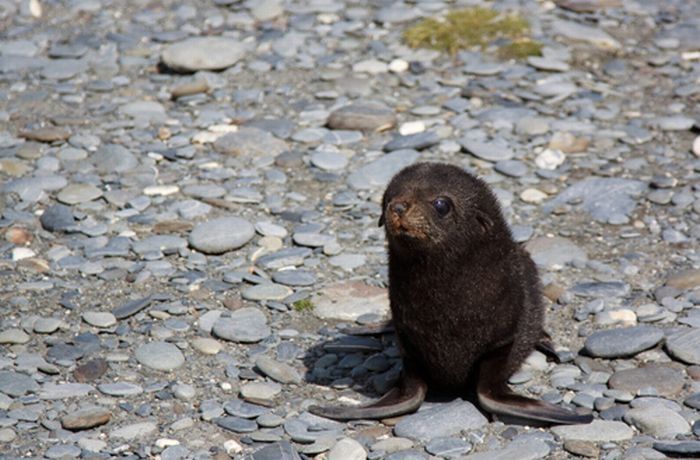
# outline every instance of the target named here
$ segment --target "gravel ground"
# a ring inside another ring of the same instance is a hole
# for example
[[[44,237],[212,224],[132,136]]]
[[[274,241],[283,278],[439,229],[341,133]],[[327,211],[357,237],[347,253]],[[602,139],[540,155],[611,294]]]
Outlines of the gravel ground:
[[[238,0],[108,2],[103,0],[0,0],[0,458],[323,459],[519,459],[700,457],[700,85],[700,2],[680,0],[442,1]],[[447,395],[427,401],[418,413],[390,421],[337,423],[306,412],[311,404],[369,402],[394,385],[402,365],[393,336],[351,337],[342,328],[388,318],[384,233],[377,225],[383,188],[394,173],[415,161],[443,161],[459,165],[483,177],[495,189],[517,240],[524,243],[540,267],[548,305],[547,326],[564,362],[556,365],[537,352],[511,380],[516,391],[566,406],[591,409],[597,419],[590,425],[534,429],[490,419],[469,401]],[[533,37],[544,45],[543,56],[519,61],[499,61],[494,46],[449,55],[405,46],[402,31],[419,19],[474,5],[519,12],[530,21]]]

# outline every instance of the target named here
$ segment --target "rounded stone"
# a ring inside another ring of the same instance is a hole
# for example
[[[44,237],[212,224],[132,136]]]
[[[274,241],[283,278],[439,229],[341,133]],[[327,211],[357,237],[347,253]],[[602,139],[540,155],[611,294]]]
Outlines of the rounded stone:
[[[270,283],[262,283],[245,289],[241,293],[241,297],[247,300],[257,301],[268,300],[281,300],[287,297],[293,293],[292,289],[286,286],[280,284]]]
[[[183,354],[175,345],[165,342],[152,342],[139,346],[134,354],[138,362],[147,367],[155,370],[168,371],[173,370],[181,366],[185,361]]]
[[[242,386],[240,391],[241,395],[244,399],[251,400],[270,401],[281,392],[282,388],[280,384],[271,382],[251,382]]]
[[[214,339],[206,337],[197,338],[192,341],[193,348],[204,354],[214,355],[220,352],[223,347],[221,343]]]
[[[23,344],[29,342],[30,336],[22,330],[17,328],[13,328],[0,332],[0,344]]]
[[[291,366],[287,364],[279,362],[265,355],[261,355],[256,359],[255,364],[264,374],[276,381],[282,383],[294,383],[299,384],[302,380],[301,375]]]
[[[117,321],[116,317],[110,312],[106,312],[88,311],[83,313],[82,318],[86,323],[96,327],[103,328],[107,328],[111,327],[115,325]]]
[[[235,311],[228,317],[220,317],[213,325],[212,331],[216,336],[226,340],[242,343],[253,343],[264,339],[271,334],[271,330],[267,324],[267,319],[262,311],[253,307],[247,307]]]
[[[251,240],[255,234],[255,230],[252,224],[244,219],[236,217],[225,217],[198,224],[191,232],[189,238],[190,245],[195,249],[206,254],[218,254],[237,249],[243,246]]]
[[[389,129],[395,126],[396,122],[396,117],[393,111],[383,103],[371,101],[359,101],[333,111],[329,116],[327,124],[331,129],[358,130],[370,131],[374,130]]]
[[[700,364],[700,328],[691,328],[671,335],[666,342],[666,348],[673,357],[689,364]]]
[[[316,281],[316,277],[312,272],[304,270],[284,270],[272,273],[272,279],[277,283],[290,286],[308,286],[313,285]]]
[[[229,37],[195,37],[170,45],[164,49],[161,57],[164,64],[176,71],[185,72],[193,72],[201,70],[219,70],[227,68],[233,65],[245,55],[245,49],[242,43]]]
[[[108,409],[99,407],[91,407],[72,412],[62,418],[61,423],[64,429],[75,431],[89,429],[94,427],[103,425],[109,422],[111,418],[111,413]]]
[[[327,458],[329,460],[365,460],[367,457],[365,450],[360,443],[350,438],[343,438],[334,445],[329,452]]]
[[[682,390],[684,383],[683,373],[678,370],[662,366],[649,366],[621,370],[614,373],[608,381],[609,388],[626,391],[635,394],[641,390],[647,388],[652,387],[662,396],[670,396],[678,394]]]
[[[91,201],[101,197],[103,193],[102,190],[91,184],[83,183],[77,183],[75,184],[69,184],[59,192],[56,198],[61,202],[68,205],[78,204]]]
[[[592,356],[606,358],[616,358],[632,356],[640,352],[656,346],[664,337],[663,331],[654,327],[646,326],[636,326],[638,327],[623,328],[598,331],[590,335],[586,340],[584,346],[585,350]]]

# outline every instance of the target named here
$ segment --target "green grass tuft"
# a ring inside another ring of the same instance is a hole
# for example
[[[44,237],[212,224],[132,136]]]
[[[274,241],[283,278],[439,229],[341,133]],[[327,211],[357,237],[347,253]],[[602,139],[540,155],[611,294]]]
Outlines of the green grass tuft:
[[[294,310],[298,312],[311,311],[314,309],[314,304],[308,299],[303,299],[301,300],[295,301],[292,305]]]
[[[505,58],[520,58],[540,54],[542,45],[529,38],[530,26],[526,19],[518,14],[503,14],[488,8],[475,7],[452,11],[441,20],[431,18],[422,20],[404,31],[404,41],[413,48],[422,47],[449,53],[453,55],[459,51],[476,47],[483,48],[497,39],[508,39],[510,43],[499,48],[498,55]]]

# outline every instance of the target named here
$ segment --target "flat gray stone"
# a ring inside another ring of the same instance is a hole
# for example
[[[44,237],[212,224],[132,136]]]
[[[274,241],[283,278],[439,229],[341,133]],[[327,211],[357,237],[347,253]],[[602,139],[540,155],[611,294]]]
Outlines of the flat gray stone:
[[[310,286],[316,283],[316,277],[313,272],[305,270],[285,270],[274,272],[272,275],[273,282],[289,286]]]
[[[588,213],[596,220],[603,223],[622,224],[629,222],[629,217],[637,204],[637,197],[647,190],[647,184],[641,181],[631,179],[590,177],[582,180],[569,187],[543,206],[544,212],[550,212],[557,207],[574,201],[582,203],[575,205],[575,209],[580,209]]]
[[[634,432],[629,426],[622,422],[614,421],[595,420],[589,424],[575,425],[564,425],[551,427],[551,431],[564,440],[575,440],[595,442],[616,442],[628,440],[633,437]]]
[[[479,428],[487,424],[488,420],[469,402],[458,399],[448,403],[437,404],[427,409],[423,409],[414,414],[407,416],[400,420],[394,428],[395,435],[423,442],[439,437],[451,436],[466,430]]]
[[[190,234],[189,239],[190,245],[195,249],[206,254],[221,254],[225,252],[237,249],[243,246],[251,240],[255,234],[255,230],[252,224],[244,219],[236,217],[224,217],[201,223],[194,228]]]
[[[96,327],[103,328],[107,328],[111,327],[115,325],[117,321],[115,315],[110,312],[87,311],[82,314],[82,318],[86,323]]]
[[[276,156],[288,150],[289,146],[286,142],[275,137],[268,132],[261,129],[249,127],[241,127],[238,131],[219,137],[213,144],[214,149],[219,153],[241,157],[249,157],[251,158],[269,156]]]
[[[577,245],[572,241],[566,238],[556,236],[551,238],[543,236],[532,239],[527,242],[525,247],[532,257],[533,261],[539,266],[549,269],[559,269],[576,260],[587,261],[587,254],[585,250]]]
[[[231,313],[230,317],[220,317],[214,324],[212,331],[216,336],[226,340],[242,343],[252,343],[257,342],[266,338],[271,334],[271,330],[267,324],[267,320],[262,311],[254,307],[242,308]]]
[[[317,292],[311,299],[314,306],[314,314],[318,317],[324,319],[334,319],[354,321],[359,317],[365,314],[375,314],[382,316],[388,314],[389,308],[388,290],[368,285],[359,281],[342,281],[325,287]]]
[[[75,184],[69,184],[57,194],[56,198],[63,203],[69,205],[84,203],[94,200],[102,196],[103,192],[94,185],[85,183],[79,183]]]
[[[576,41],[581,41],[590,43],[600,48],[608,50],[616,50],[621,48],[620,43],[606,32],[601,29],[577,23],[577,22],[561,20],[554,20],[551,25],[554,33]]]
[[[38,397],[44,400],[55,400],[82,397],[87,395],[95,390],[93,386],[81,383],[67,383],[59,384],[47,383],[43,385]]]
[[[292,444],[288,441],[281,441],[261,448],[252,454],[245,457],[245,460],[301,460],[301,458]]]
[[[332,129],[372,131],[382,129],[389,129],[395,126],[396,122],[396,117],[393,110],[384,104],[379,102],[369,101],[359,101],[337,109],[331,113],[326,124]]]
[[[0,332],[0,344],[23,344],[29,342],[31,337],[21,329],[17,328],[12,328]]]
[[[56,204],[47,208],[41,216],[40,221],[44,229],[53,232],[60,232],[65,231],[75,226],[75,220],[71,207],[60,204]]]
[[[270,300],[281,300],[291,295],[294,291],[290,288],[281,284],[269,283],[262,283],[257,285],[246,288],[241,292],[241,296],[243,299],[255,301]]]
[[[162,123],[166,121],[167,115],[165,107],[158,102],[145,100],[143,101],[133,101],[123,105],[119,109],[120,113],[134,119],[139,122],[143,122],[147,123],[151,122],[156,123]]]
[[[648,365],[643,367],[620,370],[615,372],[610,378],[607,385],[612,389],[625,391],[636,395],[641,389],[654,388],[660,396],[674,396],[680,393],[683,388],[685,381],[683,373],[679,370],[668,367],[657,365]]]
[[[514,441],[504,448],[471,454],[460,458],[463,460],[534,460],[547,457],[551,450],[549,446],[545,441],[536,439],[528,439]]]
[[[255,361],[255,365],[266,375],[276,381],[284,384],[291,383],[297,384],[302,382],[301,375],[291,366],[287,364],[279,362],[265,355],[260,355]]]
[[[34,379],[24,374],[10,371],[0,371],[0,392],[4,393],[9,396],[14,397],[22,396],[30,392],[36,392],[39,388],[39,386]]]
[[[480,159],[492,162],[498,162],[512,159],[515,155],[515,152],[510,148],[506,142],[499,139],[488,141],[484,141],[467,138],[463,138],[459,142],[464,150]]]
[[[135,357],[138,362],[147,367],[155,370],[170,371],[175,369],[183,365],[185,361],[183,354],[175,345],[165,342],[152,342],[141,345],[135,350]]]
[[[117,438],[128,441],[149,436],[152,433],[157,430],[157,425],[152,422],[141,422],[120,427],[115,429],[109,433],[109,436],[113,438]]]
[[[103,393],[112,396],[132,396],[137,395],[143,393],[143,388],[139,385],[133,383],[125,382],[116,382],[114,383],[106,383],[98,385],[98,390]]]
[[[586,340],[584,346],[585,350],[592,356],[612,359],[633,356],[640,352],[656,346],[664,337],[663,331],[657,328],[649,326],[636,326],[638,327],[621,328],[598,331],[590,335]]]
[[[194,72],[202,70],[220,70],[230,67],[240,60],[245,55],[246,49],[240,41],[230,38],[209,36],[211,37],[195,37],[170,45],[163,50],[161,58],[164,64],[176,71],[185,72]]]
[[[656,438],[667,439],[674,439],[677,435],[690,433],[690,424],[678,413],[670,409],[663,407],[651,407],[649,408],[637,408],[627,411],[624,417],[625,420],[639,429],[642,433],[650,435]]]
[[[412,164],[417,161],[420,155],[416,150],[396,150],[362,166],[348,177],[348,182],[350,186],[358,190],[378,190],[384,188],[392,177],[403,168]]]
[[[349,438],[343,438],[334,445],[328,453],[327,460],[365,460],[367,457],[367,453],[361,444],[353,439]]]
[[[666,348],[673,357],[689,364],[700,364],[700,328],[691,328],[686,330],[676,333],[668,337],[666,343]]]

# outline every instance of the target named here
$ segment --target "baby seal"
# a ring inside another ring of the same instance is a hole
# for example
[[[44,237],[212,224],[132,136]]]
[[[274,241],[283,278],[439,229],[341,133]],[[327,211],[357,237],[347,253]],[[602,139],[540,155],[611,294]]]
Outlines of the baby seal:
[[[582,415],[549,403],[524,397],[512,392],[507,383],[531,352],[548,338],[543,328],[544,308],[536,266],[525,250],[514,241],[496,198],[484,182],[458,167],[439,163],[419,163],[405,168],[393,177],[384,194],[379,225],[385,225],[389,258],[389,293],[393,324],[404,362],[403,372],[398,385],[374,403],[358,407],[311,407],[310,412],[324,417],[341,420],[386,418],[416,411],[424,400],[428,387],[465,395],[475,382],[477,399],[482,408],[494,414],[542,424],[574,424],[591,422],[592,415]]]

